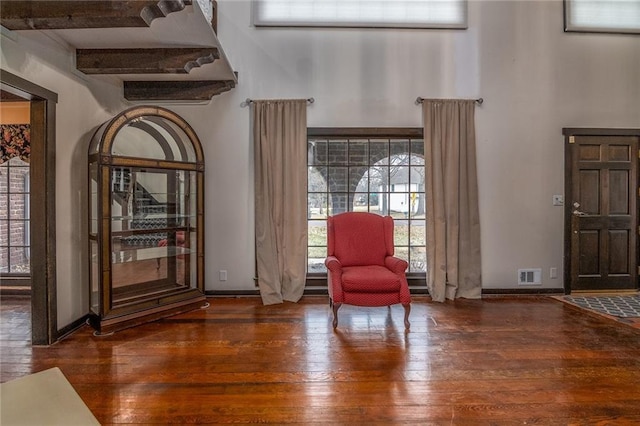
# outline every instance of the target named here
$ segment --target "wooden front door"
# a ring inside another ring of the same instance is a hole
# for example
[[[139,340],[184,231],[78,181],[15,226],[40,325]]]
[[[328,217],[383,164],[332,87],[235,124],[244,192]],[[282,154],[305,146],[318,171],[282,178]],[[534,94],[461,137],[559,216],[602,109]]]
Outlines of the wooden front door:
[[[638,270],[639,196],[638,173],[640,129],[562,129],[565,136],[566,191],[565,236],[565,289],[567,293],[578,290],[621,290],[638,288]]]

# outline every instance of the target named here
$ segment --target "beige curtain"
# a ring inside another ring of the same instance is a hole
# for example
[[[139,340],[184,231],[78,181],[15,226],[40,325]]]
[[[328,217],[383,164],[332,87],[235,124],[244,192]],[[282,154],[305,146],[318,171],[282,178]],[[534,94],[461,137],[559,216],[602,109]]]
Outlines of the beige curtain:
[[[427,237],[427,284],[430,295],[434,301],[442,301],[459,297],[470,298],[480,298],[482,286],[481,279],[480,226],[479,220],[474,118],[475,100],[424,100],[423,107],[427,205],[426,229]]]
[[[307,223],[307,203],[306,188],[307,184],[306,159],[307,151],[306,100],[265,100],[252,102],[255,174],[255,210],[256,256],[258,283],[264,305],[280,303],[286,300],[296,302],[303,296],[306,277]]]

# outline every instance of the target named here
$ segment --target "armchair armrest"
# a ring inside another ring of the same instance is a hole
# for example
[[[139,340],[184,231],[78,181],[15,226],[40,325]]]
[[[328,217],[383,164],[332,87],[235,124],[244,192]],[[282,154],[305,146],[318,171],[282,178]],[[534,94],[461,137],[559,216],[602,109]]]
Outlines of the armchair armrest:
[[[385,265],[388,269],[397,274],[404,274],[408,267],[408,263],[404,260],[393,256],[387,256],[385,259]]]
[[[333,272],[337,272],[341,271],[342,267],[342,266],[339,260],[334,256],[328,256],[325,260],[325,265],[329,270]]]
[[[328,290],[330,298],[334,304],[341,304],[344,300],[344,293],[342,289],[342,266],[340,261],[334,256],[328,256],[325,260],[325,265],[328,270],[327,274],[328,282]]]

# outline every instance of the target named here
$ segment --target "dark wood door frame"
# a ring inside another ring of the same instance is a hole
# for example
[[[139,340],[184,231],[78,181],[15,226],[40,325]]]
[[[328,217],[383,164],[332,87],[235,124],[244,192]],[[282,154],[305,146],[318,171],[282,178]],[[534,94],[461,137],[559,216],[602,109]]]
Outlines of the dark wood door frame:
[[[570,141],[571,136],[635,136],[640,137],[640,129],[626,128],[563,128],[563,134],[565,137],[565,200],[564,233],[564,288],[565,294],[571,294],[571,244],[572,214],[573,210],[572,201],[574,198],[571,176],[572,159],[568,154],[567,148]],[[640,232],[640,201],[636,205],[636,213],[635,232]],[[630,188],[633,196],[640,197],[640,173],[634,190]],[[636,253],[640,253],[640,235],[636,240]],[[638,162],[640,167],[640,153],[635,153],[635,158]],[[635,267],[640,268],[640,260]],[[640,283],[638,283],[637,289],[640,289]]]
[[[0,70],[0,85],[2,90],[31,102],[31,148],[30,169],[31,191],[30,197],[31,275],[32,344],[37,345],[50,345],[58,339],[57,320],[55,210],[55,124],[57,94],[4,70]]]

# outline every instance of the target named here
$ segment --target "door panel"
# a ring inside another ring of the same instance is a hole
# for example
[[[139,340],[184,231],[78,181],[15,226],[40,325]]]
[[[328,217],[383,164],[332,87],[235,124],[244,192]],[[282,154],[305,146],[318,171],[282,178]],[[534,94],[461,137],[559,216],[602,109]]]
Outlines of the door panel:
[[[565,129],[566,181],[565,187],[567,200],[565,246],[565,291],[577,290],[638,289],[638,144],[640,132],[626,131],[617,136],[614,129],[599,132],[589,129]]]

